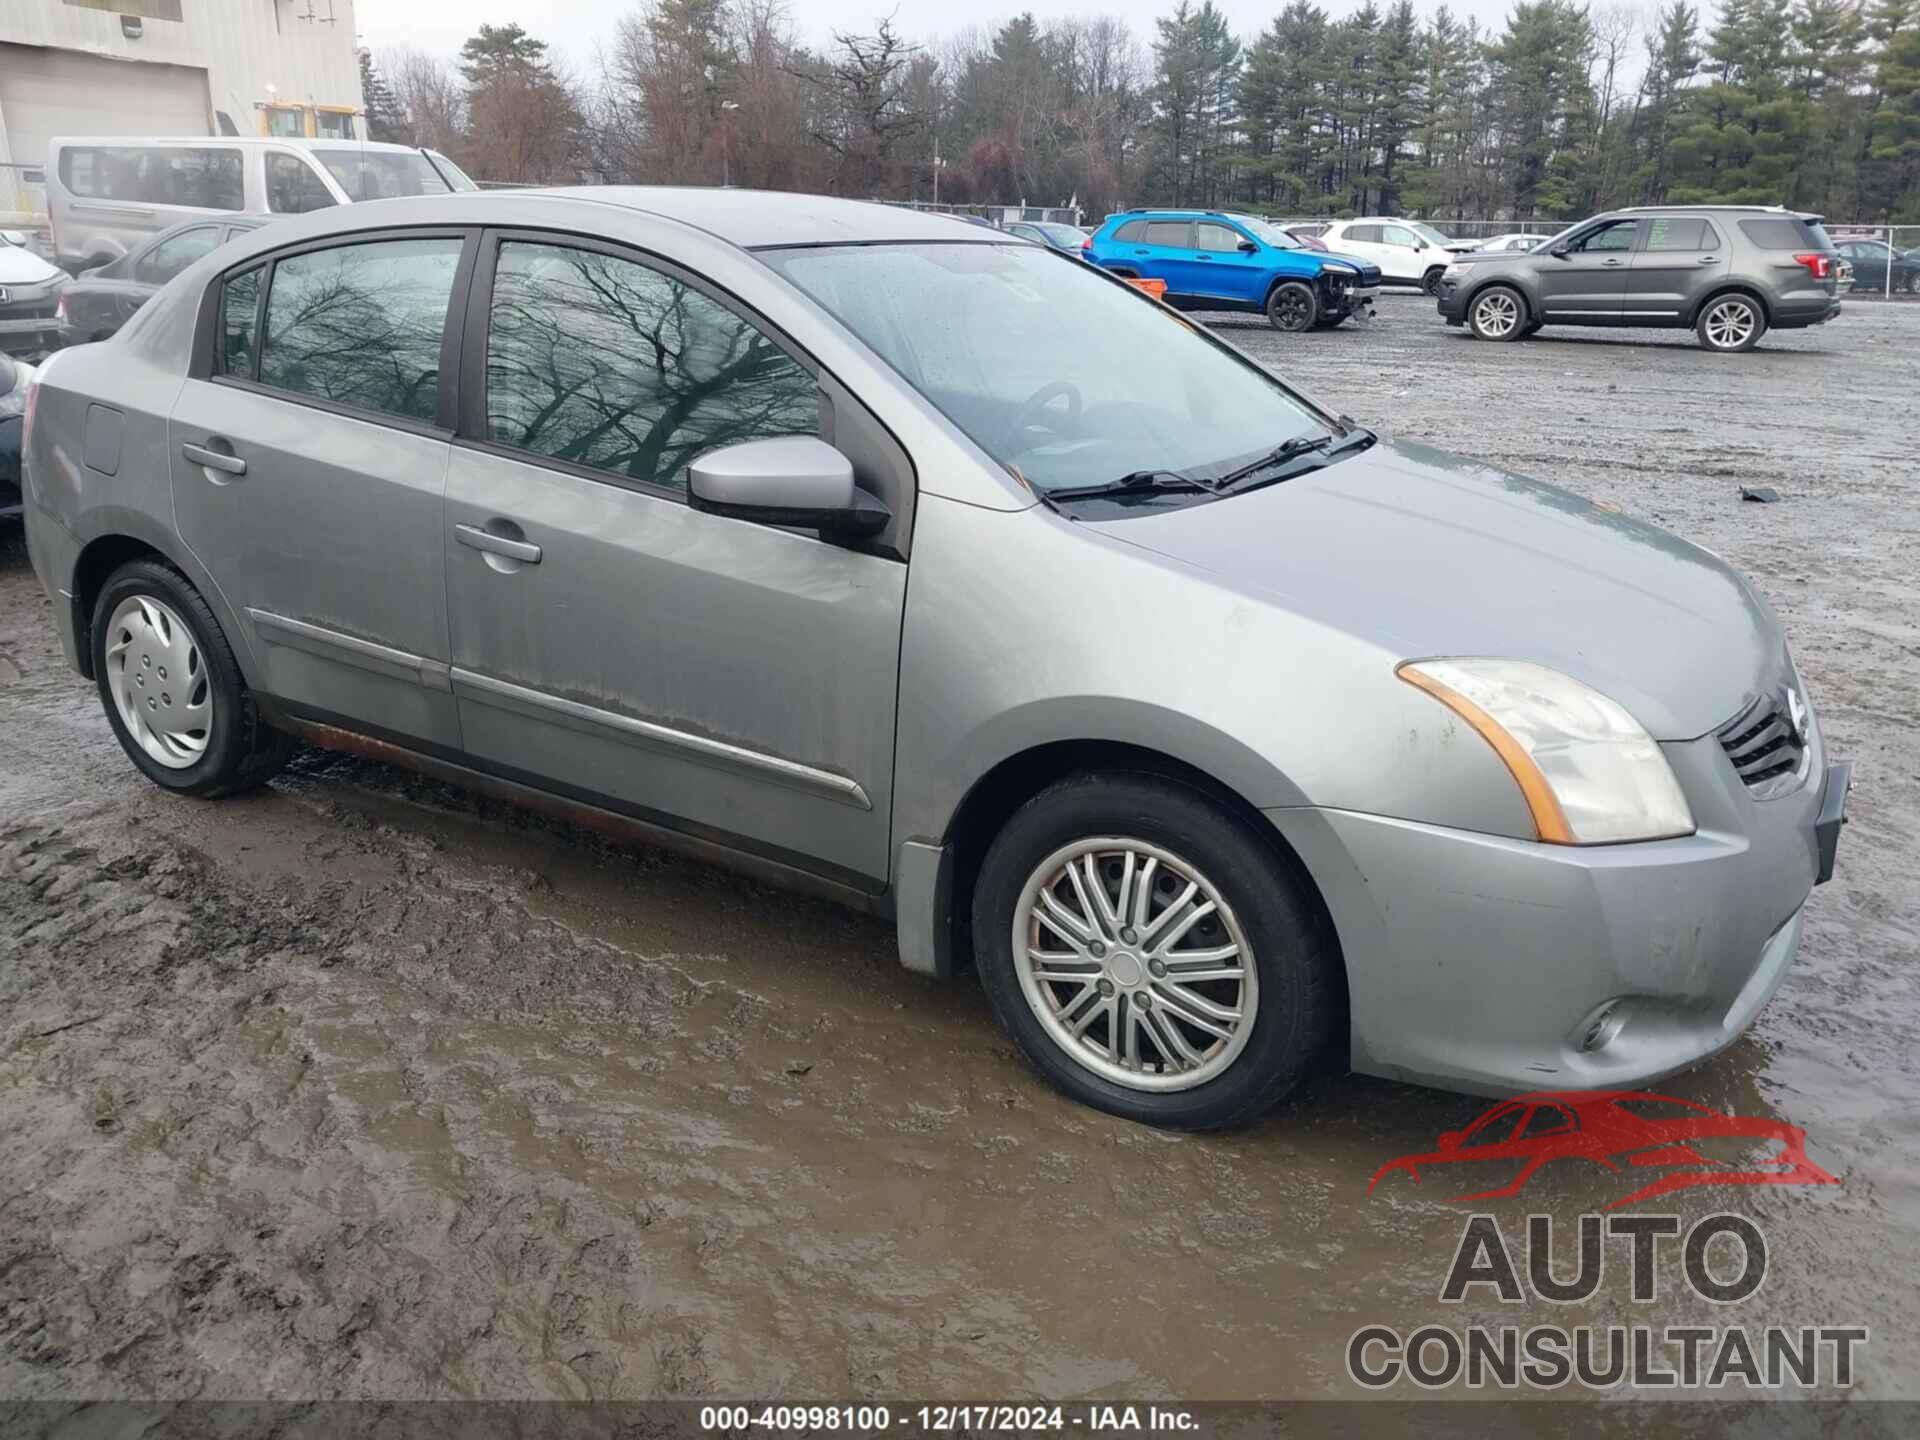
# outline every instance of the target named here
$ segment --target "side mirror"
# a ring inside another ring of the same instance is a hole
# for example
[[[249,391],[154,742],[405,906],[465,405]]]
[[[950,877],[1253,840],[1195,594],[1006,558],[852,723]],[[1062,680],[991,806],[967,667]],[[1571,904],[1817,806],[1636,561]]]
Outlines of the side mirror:
[[[1239,244],[1237,248],[1240,253],[1247,254],[1254,254],[1258,252],[1258,247],[1252,240],[1242,240]]]
[[[1570,247],[1563,243],[1551,247],[1548,253],[1556,258],[1565,259],[1570,253]]]
[[[859,537],[880,533],[892,517],[883,501],[856,486],[851,462],[837,450],[811,435],[740,442],[706,453],[689,465],[689,498],[693,509],[771,525],[810,528],[838,536]]]

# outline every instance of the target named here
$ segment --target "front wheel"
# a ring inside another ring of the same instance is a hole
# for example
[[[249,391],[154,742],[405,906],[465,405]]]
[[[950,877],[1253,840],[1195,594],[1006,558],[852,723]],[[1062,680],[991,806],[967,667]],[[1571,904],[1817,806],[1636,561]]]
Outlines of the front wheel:
[[[1425,274],[1422,281],[1422,288],[1428,296],[1437,297],[1439,293],[1441,281],[1444,271],[1444,267],[1435,267],[1428,270]]]
[[[1702,310],[1696,323],[1696,333],[1703,348],[1719,353],[1736,353],[1752,350],[1767,328],[1765,316],[1757,301],[1746,295],[1731,294],[1712,298]]]
[[[95,604],[90,633],[95,679],[111,726],[131,761],[156,784],[178,793],[207,797],[229,794],[263,783],[287,761],[293,740],[261,724],[244,689],[237,662],[208,605],[183,576],[165,564],[142,560],[123,565],[108,578]]]
[[[1506,285],[1493,285],[1479,293],[1470,304],[1468,319],[1469,328],[1476,338],[1489,341],[1506,342],[1518,339],[1528,321],[1525,301],[1518,291]]]
[[[1319,320],[1319,306],[1317,298],[1309,285],[1295,280],[1277,285],[1268,298],[1266,312],[1270,322],[1276,329],[1287,332],[1302,332],[1312,329]]]
[[[1310,1069],[1328,1040],[1337,954],[1302,873],[1246,822],[1186,785],[1146,774],[1094,774],[1064,780],[1024,804],[995,839],[978,878],[971,907],[977,966],[997,1015],[1038,1070],[1056,1087],[1085,1104],[1138,1122],[1174,1129],[1216,1129],[1249,1122],[1268,1109]]]

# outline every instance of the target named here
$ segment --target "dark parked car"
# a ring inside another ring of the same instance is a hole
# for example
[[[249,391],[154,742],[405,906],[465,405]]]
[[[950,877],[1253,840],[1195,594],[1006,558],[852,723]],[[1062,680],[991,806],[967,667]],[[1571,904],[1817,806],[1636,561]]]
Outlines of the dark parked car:
[[[1047,245],[1054,249],[1078,255],[1092,238],[1075,226],[1057,222],[1014,221],[1007,223],[1002,227],[1008,234]]]
[[[59,303],[58,317],[62,343],[75,344],[103,340],[114,334],[158,289],[187,267],[237,234],[247,233],[270,221],[270,217],[229,216],[216,219],[190,221],[164,230],[143,245],[112,262],[89,271],[63,289]]]
[[[1617,210],[1578,223],[1530,252],[1514,255],[1471,253],[1454,257],[1441,276],[1437,293],[1438,313],[1451,325],[1466,325],[1479,340],[1510,341],[1528,336],[1547,324],[1695,329],[1702,347],[1723,353],[1751,350],[1768,328],[1797,328],[1820,324],[1839,315],[1838,257],[1818,215],[1760,206],[1669,206]]]
[[[1853,285],[1861,290],[1885,291],[1889,289],[1889,270],[1891,270],[1891,290],[1913,293],[1920,290],[1920,250],[1898,250],[1880,240],[1848,240],[1839,243],[1835,250],[1853,266]]]

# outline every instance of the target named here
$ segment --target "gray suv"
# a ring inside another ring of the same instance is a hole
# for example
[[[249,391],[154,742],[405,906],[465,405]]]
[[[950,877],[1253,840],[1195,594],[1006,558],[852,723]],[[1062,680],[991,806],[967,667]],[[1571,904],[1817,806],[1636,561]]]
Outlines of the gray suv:
[[[1848,773],[1831,761],[1776,616],[1742,579],[1707,551],[1558,489],[1360,428],[1110,274],[1001,232],[882,205],[742,191],[604,188],[395,199],[296,217],[231,241],[178,276],[111,341],[58,352],[27,407],[27,536],[55,628],[134,766],[173,795],[213,797],[262,783],[300,740],[374,756],[829,895],[893,922],[903,964],[934,975],[976,968],[1004,1025],[1047,1078],[1085,1103],[1167,1127],[1223,1126],[1258,1115],[1329,1047],[1359,1071],[1480,1091],[1635,1086],[1730,1045],[1778,986],[1797,952],[1806,897],[1831,871]]]
[[[1665,206],[1614,211],[1580,222],[1523,254],[1469,254],[1458,257],[1443,274],[1438,291],[1438,312],[1451,325],[1466,325],[1480,340],[1505,341],[1523,338],[1550,324],[1694,329],[1703,348],[1727,353],[1751,349],[1769,328],[1797,328],[1825,323],[1839,314],[1837,256],[1818,216],[1771,207]]]

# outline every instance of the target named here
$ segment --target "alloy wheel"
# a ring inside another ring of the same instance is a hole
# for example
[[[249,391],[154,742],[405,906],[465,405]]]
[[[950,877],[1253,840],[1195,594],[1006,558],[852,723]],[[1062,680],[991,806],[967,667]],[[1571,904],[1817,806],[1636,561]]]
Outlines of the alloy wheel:
[[[1709,308],[1704,320],[1703,329],[1706,337],[1712,346],[1719,349],[1736,349],[1746,344],[1754,335],[1757,319],[1751,304],[1743,300],[1729,298],[1717,302]]]
[[[108,626],[105,650],[109,689],[125,729],[142,751],[157,763],[171,769],[187,769],[205,754],[214,719],[213,698],[205,664],[192,633],[175,609],[151,595],[133,595],[115,608]]]
[[[1275,296],[1272,313],[1280,328],[1289,331],[1298,331],[1308,328],[1312,320],[1311,296],[1302,287],[1286,286]]]
[[[1521,324],[1520,303],[1509,291],[1495,290],[1476,300],[1474,308],[1474,321],[1476,329],[1490,339],[1504,339]]]
[[[1193,863],[1162,847],[1134,838],[1099,837],[1080,840],[1052,852],[1033,869],[1014,910],[1012,944],[1021,989],[1030,1008],[1062,1052],[1098,1076],[1128,1088],[1161,1092],[1191,1089],[1218,1077],[1236,1061],[1252,1033],[1259,999],[1257,972],[1245,933],[1221,892]]]

